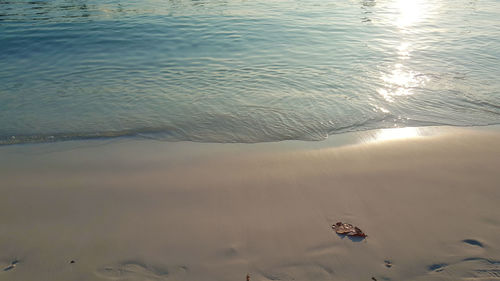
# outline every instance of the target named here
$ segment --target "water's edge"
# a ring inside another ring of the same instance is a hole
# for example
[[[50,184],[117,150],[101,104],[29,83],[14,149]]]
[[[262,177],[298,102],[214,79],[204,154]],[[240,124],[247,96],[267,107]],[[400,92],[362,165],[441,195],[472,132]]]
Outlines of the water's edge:
[[[4,139],[0,139],[0,147],[48,144],[55,143],[85,142],[89,141],[92,143],[97,142],[118,141],[135,140],[133,141],[150,140],[164,142],[187,142],[213,144],[251,144],[284,143],[297,142],[314,144],[322,146],[321,142],[328,145],[338,146],[355,144],[363,142],[376,140],[378,135],[384,132],[391,132],[392,137],[397,138],[405,138],[409,131],[414,132],[408,137],[430,136],[439,134],[445,132],[459,131],[464,129],[471,130],[489,130],[500,131],[500,124],[466,126],[434,125],[426,126],[381,128],[360,130],[347,130],[330,133],[322,139],[285,139],[264,141],[244,142],[229,141],[225,142],[215,141],[203,141],[195,139],[180,139],[172,137],[172,135],[162,131],[154,130],[120,131],[122,132],[104,132],[80,134],[62,134],[30,136],[21,136]]]

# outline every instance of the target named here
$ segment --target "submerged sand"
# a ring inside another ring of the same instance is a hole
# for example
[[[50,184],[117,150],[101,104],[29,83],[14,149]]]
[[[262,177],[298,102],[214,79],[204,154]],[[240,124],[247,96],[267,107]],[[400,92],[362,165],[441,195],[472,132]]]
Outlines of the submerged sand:
[[[0,147],[0,280],[199,280],[245,280],[247,274],[254,280],[500,280],[500,129],[433,128],[429,129],[408,129],[402,133],[395,131],[376,131],[335,136],[324,142],[286,142],[262,144],[208,144],[146,140],[90,141]],[[347,222],[358,226],[369,236],[365,239],[351,239],[335,234],[330,226],[338,221]]]

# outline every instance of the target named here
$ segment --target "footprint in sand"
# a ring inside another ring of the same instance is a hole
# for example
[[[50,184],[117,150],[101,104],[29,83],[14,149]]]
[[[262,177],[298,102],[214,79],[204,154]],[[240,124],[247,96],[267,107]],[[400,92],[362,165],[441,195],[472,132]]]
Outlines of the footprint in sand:
[[[485,258],[477,257],[469,257],[471,258],[466,258],[458,262],[452,264],[448,264],[442,263],[429,265],[428,268],[430,274],[441,274],[441,276],[448,278],[442,280],[448,280],[453,277],[455,281],[465,276],[473,280],[500,280],[500,261]]]
[[[477,278],[485,278],[489,280],[500,279],[500,260],[495,260],[483,258],[467,258],[462,261],[465,263],[473,264],[475,266],[471,268],[472,275]]]
[[[263,278],[259,278],[257,279],[271,280],[269,281],[280,280],[332,280],[332,276],[334,275],[334,271],[327,266],[320,264],[295,264],[294,264],[273,268],[270,270],[264,270],[260,272]]]
[[[173,275],[177,276],[186,272],[188,267],[182,266],[176,267],[172,270],[165,267],[159,266],[154,266],[146,264],[141,262],[133,261],[126,261],[113,266],[108,266],[101,268],[96,271],[96,274],[101,277],[112,280],[166,280]]]
[[[440,263],[438,264],[433,264],[428,266],[427,268],[429,271],[436,272],[440,272],[447,266],[449,265],[445,263]]]
[[[473,246],[477,246],[481,248],[484,248],[483,242],[482,244],[480,241],[473,239],[464,239],[466,240],[462,240],[462,242]]]

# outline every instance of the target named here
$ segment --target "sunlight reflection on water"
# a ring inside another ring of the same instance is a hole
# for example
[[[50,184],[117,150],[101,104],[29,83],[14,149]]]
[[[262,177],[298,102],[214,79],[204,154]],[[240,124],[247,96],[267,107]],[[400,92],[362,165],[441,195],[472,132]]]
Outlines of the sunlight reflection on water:
[[[421,136],[419,128],[410,127],[406,127],[404,128],[400,128],[382,129],[376,132],[375,136],[374,137],[374,141],[385,141],[402,139],[415,138]]]
[[[500,54],[499,1],[451,0],[361,0],[357,1],[205,0],[191,1],[71,0],[21,1],[0,1],[0,144],[121,136],[138,136],[169,140],[187,140],[205,142],[254,142],[292,140],[322,140],[333,134],[382,128],[451,125],[465,126],[497,124],[500,116],[500,72],[497,61]]]
[[[426,16],[430,4],[430,1],[420,0],[397,0],[394,4],[395,8],[398,10],[398,14],[396,14],[395,24],[402,29],[410,26],[416,23]]]
[[[414,94],[413,88],[418,87],[423,87],[429,78],[405,65],[411,59],[412,45],[409,41],[405,41],[405,33],[412,32],[412,25],[416,24],[425,17],[429,18],[428,14],[431,3],[423,0],[399,0],[393,3],[396,12],[395,15],[394,23],[399,29],[399,34],[400,42],[395,47],[395,55],[398,60],[389,74],[385,73],[381,73],[381,79],[384,83],[385,88],[378,89],[377,92],[388,102],[392,103],[396,102],[396,98],[400,96],[408,96]]]

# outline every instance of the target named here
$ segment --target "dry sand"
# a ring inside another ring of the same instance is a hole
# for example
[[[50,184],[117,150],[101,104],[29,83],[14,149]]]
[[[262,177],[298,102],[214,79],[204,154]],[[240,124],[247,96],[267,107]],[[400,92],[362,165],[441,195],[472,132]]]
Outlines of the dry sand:
[[[0,147],[0,280],[17,281],[42,280],[184,280],[188,281],[243,280],[250,274],[250,280],[500,280],[500,129],[431,128],[417,129],[398,131],[376,131],[335,136],[324,142],[286,142],[262,144],[212,144],[159,142],[151,140],[88,141]],[[330,227],[338,221],[354,223],[369,235],[365,240],[337,236]],[[399,136],[413,136],[418,134],[427,135],[423,137],[392,139]]]

